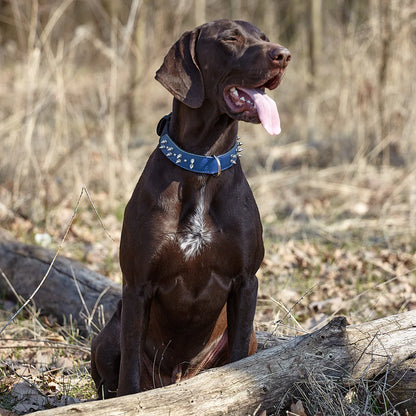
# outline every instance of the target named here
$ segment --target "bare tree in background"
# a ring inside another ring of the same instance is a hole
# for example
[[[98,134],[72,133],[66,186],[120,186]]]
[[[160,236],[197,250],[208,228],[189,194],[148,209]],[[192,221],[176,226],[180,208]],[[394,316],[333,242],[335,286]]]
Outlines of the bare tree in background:
[[[309,0],[309,23],[308,27],[309,31],[308,35],[309,37],[309,81],[308,86],[309,92],[308,115],[308,141],[313,141],[316,130],[316,113],[318,105],[316,91],[316,81],[319,76],[319,67],[321,63],[322,39],[322,0]]]
[[[383,0],[375,1],[373,0],[373,7],[376,5],[379,18],[380,59],[379,63],[378,80],[378,100],[379,122],[379,136],[377,141],[377,145],[380,146],[380,152],[382,164],[387,165],[390,163],[390,153],[391,147],[386,110],[386,96],[387,76],[389,68],[391,56],[391,47],[393,39],[392,24],[392,0]]]

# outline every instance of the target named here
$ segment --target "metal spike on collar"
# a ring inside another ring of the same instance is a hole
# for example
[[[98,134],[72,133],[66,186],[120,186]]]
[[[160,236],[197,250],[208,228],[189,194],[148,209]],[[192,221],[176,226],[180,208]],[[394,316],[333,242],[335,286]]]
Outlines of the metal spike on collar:
[[[167,140],[165,139],[161,140],[160,139],[160,144],[159,149],[165,149],[166,147]]]
[[[240,142],[237,148],[237,156],[240,158],[242,155],[243,150],[242,145]]]

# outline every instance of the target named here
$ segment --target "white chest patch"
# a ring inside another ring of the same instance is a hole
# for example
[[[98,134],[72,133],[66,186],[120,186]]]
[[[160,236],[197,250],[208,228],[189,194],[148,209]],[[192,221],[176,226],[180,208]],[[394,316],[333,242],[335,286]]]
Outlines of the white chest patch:
[[[184,230],[179,237],[179,242],[180,248],[186,260],[188,260],[194,257],[201,252],[204,248],[208,246],[212,240],[212,233],[208,228],[205,219],[204,187],[202,188],[199,200],[195,210]]]

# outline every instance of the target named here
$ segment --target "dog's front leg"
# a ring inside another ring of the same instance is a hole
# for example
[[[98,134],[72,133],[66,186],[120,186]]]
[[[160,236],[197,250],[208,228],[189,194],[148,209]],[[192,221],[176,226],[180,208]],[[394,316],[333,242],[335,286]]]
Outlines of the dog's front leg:
[[[126,286],[123,287],[121,321],[121,337],[120,342],[121,356],[118,389],[117,395],[120,396],[140,392],[140,387],[141,365],[149,319],[151,300],[151,295],[144,286]]]
[[[248,356],[251,336],[253,329],[253,323],[256,305],[258,282],[256,276],[251,277],[246,277],[236,282],[227,300],[227,318],[228,336],[230,360],[232,362],[239,360]]]

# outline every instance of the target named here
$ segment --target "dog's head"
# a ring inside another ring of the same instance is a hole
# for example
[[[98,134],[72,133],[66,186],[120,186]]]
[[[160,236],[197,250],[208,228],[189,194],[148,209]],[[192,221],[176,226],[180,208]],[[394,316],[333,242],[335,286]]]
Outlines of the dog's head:
[[[181,37],[170,49],[156,75],[156,79],[180,101],[191,108],[200,108],[206,99],[210,101],[223,113],[234,119],[255,123],[261,122],[270,134],[278,134],[280,130],[280,122],[275,102],[265,94],[265,89],[271,90],[277,87],[291,58],[290,52],[280,45],[271,43],[264,33],[252,24],[242,21],[220,20],[205,24],[185,33]]]

